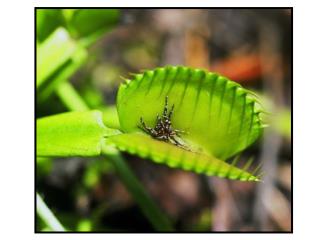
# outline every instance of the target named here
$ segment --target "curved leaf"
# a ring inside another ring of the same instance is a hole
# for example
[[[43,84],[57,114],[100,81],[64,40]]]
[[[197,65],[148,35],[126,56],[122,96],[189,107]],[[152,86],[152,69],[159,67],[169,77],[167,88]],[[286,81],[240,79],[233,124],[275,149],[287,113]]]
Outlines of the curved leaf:
[[[257,139],[261,132],[262,127],[256,98],[247,90],[243,88],[238,84],[216,73],[209,72],[199,69],[193,69],[186,67],[170,67],[159,68],[134,75],[132,80],[122,84],[118,92],[117,101],[117,108],[120,122],[121,130],[128,133],[135,132],[141,132],[139,120],[141,116],[148,126],[155,126],[156,114],[161,114],[163,110],[166,96],[168,96],[169,103],[169,107],[174,104],[175,108],[172,117],[172,124],[174,129],[182,130],[187,132],[182,138],[186,142],[193,151],[207,154],[224,160],[234,155],[247,147]]]
[[[245,181],[259,181],[259,178],[243,170],[207,154],[192,152],[165,142],[158,141],[145,134],[139,133],[131,133],[127,134],[121,134],[108,137],[106,141],[109,144],[113,144],[122,151],[125,151],[139,156],[143,158],[149,158],[158,163],[164,163],[171,167],[195,172],[205,174],[209,176],[216,176]]]

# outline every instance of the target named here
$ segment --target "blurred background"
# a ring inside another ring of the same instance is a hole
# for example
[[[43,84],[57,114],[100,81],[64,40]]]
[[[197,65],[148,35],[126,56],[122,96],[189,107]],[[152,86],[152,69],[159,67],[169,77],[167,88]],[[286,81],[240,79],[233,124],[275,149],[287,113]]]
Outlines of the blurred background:
[[[262,231],[291,231],[291,216],[292,198],[291,187],[292,151],[291,147],[292,61],[292,9],[137,9],[89,9],[36,9],[36,33],[37,55],[46,53],[49,60],[45,63],[37,63],[37,77],[36,118],[69,111],[59,93],[61,84],[65,81],[71,82],[90,108],[102,110],[106,116],[105,123],[113,126],[109,116],[115,116],[115,100],[118,86],[123,81],[121,77],[129,77],[131,73],[166,65],[183,65],[202,68],[217,72],[256,92],[261,98],[262,104],[270,114],[265,117],[269,125],[261,138],[241,155],[240,161],[244,161],[253,156],[257,163],[261,162],[264,174],[263,183],[249,183],[204,176],[170,168],[126,154],[124,156],[131,168],[160,207],[171,219],[177,231],[235,231],[239,232]],[[72,231],[135,232],[150,232],[154,230],[118,177],[110,163],[97,158],[67,158],[59,159],[37,158],[36,167],[36,191],[40,193],[50,208],[64,225]],[[37,231],[51,230],[37,217]],[[57,67],[50,72],[55,63]]]

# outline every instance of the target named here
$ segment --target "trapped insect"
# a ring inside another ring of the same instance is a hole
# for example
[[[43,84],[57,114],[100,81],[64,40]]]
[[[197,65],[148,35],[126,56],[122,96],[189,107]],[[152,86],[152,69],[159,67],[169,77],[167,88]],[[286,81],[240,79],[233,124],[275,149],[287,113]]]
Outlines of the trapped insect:
[[[163,113],[161,117],[157,113],[157,118],[155,127],[153,128],[146,126],[145,122],[144,122],[142,117],[140,117],[140,122],[141,126],[138,127],[150,135],[154,138],[161,141],[170,142],[177,146],[187,149],[187,147],[181,143],[175,138],[177,137],[181,137],[180,133],[181,134],[185,133],[184,131],[175,129],[172,128],[171,119],[171,117],[173,113],[174,107],[174,103],[172,106],[169,113],[168,112],[168,96],[166,96],[165,100],[165,104]]]

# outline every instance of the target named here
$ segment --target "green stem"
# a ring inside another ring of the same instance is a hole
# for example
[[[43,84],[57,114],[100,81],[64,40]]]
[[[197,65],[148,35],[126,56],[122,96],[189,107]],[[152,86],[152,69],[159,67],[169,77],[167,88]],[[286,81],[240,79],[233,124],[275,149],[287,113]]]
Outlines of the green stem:
[[[152,224],[156,231],[174,231],[169,220],[163,212],[159,208],[151,198],[149,194],[145,190],[143,186],[136,177],[120,154],[115,148],[103,144],[102,149],[102,153],[108,160],[112,162],[119,176],[134,198],[136,200],[142,211]]]
[[[74,88],[69,82],[63,82],[56,88],[56,92],[59,97],[65,106],[72,111],[84,111],[89,110],[89,108],[86,104],[81,97]]]
[[[39,194],[37,192],[37,200],[36,198],[37,204],[37,213],[40,217],[46,224],[49,227],[54,231],[66,231],[65,229],[47,206]]]
[[[142,211],[151,223],[156,231],[172,231],[174,230],[169,220],[166,216],[158,207],[146,191],[124,160],[118,150],[113,147],[102,145],[102,153],[108,160],[112,162],[119,176],[127,188],[138,204]],[[66,107],[73,111],[89,110],[89,108],[86,104],[81,97],[69,82],[64,82],[63,85],[59,86],[57,90],[57,93]]]

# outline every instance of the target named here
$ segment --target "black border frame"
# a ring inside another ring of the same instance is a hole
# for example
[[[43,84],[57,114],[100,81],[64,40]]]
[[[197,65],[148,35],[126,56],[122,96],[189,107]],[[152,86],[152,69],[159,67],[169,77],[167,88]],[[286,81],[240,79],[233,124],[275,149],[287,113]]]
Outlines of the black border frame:
[[[117,232],[100,232],[94,231],[86,232],[66,231],[68,232],[47,231],[45,232],[37,231],[37,217],[36,208],[37,204],[36,197],[36,178],[37,174],[36,169],[36,135],[36,118],[37,100],[36,87],[34,87],[34,131],[34,198],[34,233],[37,234],[95,234],[136,234],[151,233],[155,234],[160,233],[181,234],[186,233],[199,234],[203,233],[222,234],[234,233],[243,234],[251,233],[266,234],[288,234],[293,233],[293,161],[293,120],[293,7],[34,7],[34,86],[36,86],[36,68],[37,64],[36,49],[36,41],[37,31],[36,24],[37,20],[36,13],[37,9],[107,9],[105,8],[112,9],[287,9],[291,11],[291,154],[292,158],[291,163],[291,231],[248,231],[244,232],[240,231],[236,231],[194,232],[183,231],[183,232]]]

